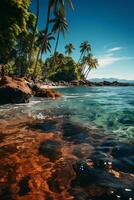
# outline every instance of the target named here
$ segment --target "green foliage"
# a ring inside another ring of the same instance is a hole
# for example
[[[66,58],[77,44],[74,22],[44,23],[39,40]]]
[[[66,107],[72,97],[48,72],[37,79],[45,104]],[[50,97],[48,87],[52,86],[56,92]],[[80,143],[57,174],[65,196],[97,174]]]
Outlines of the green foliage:
[[[30,5],[30,0],[1,0],[0,3],[0,46],[0,63],[2,63],[6,64],[9,59],[11,53],[16,44],[17,37],[18,37],[20,33],[28,31],[27,30],[28,23],[29,25],[30,23],[30,28],[32,28],[31,22],[32,20],[32,24],[34,20],[34,16],[28,11],[29,3]]]
[[[41,80],[43,78],[42,73],[42,65],[41,61],[38,61],[36,71],[36,78],[37,80]],[[32,76],[34,72],[34,64],[33,64],[28,68],[27,73],[28,78],[29,77],[33,77]]]
[[[81,74],[80,72],[77,63],[70,57],[62,55],[64,54],[59,53],[55,53],[54,55],[47,59],[44,65],[44,71],[45,71],[47,75],[47,79],[49,79],[53,81],[59,81],[61,80],[65,81],[69,81],[81,79]]]
[[[66,45],[65,48],[65,54],[71,55],[73,53],[73,49],[74,51],[75,49],[72,43],[70,43]]]
[[[66,18],[66,11],[65,13],[67,2],[73,11],[73,5],[71,0],[49,0],[48,3],[47,19],[46,26],[44,30],[38,32],[37,28],[40,9],[39,8],[40,1],[36,0],[37,4],[36,8],[37,8],[36,16],[29,11],[30,0],[0,0],[0,64],[5,65],[5,69],[6,73],[10,75],[25,76],[40,79],[50,79],[54,81],[62,80],[66,81],[77,80],[82,79],[87,77],[89,73],[92,68],[96,68],[98,64],[97,60],[91,54],[91,47],[88,41],[84,41],[80,46],[80,58],[78,62],[74,61],[70,56],[73,52],[74,48],[73,44],[70,43],[65,46],[65,52],[68,56],[62,54],[57,52],[58,42],[59,44],[60,33],[64,36],[68,29],[68,24]],[[47,58],[45,62],[42,61],[44,53],[49,54],[53,52],[54,46],[55,46],[54,54]],[[55,43],[50,42],[55,39],[53,34],[57,34],[57,38]]]
[[[11,76],[15,74],[15,67],[13,62],[11,62],[13,61],[9,62],[5,65],[5,69],[6,73],[7,74]]]

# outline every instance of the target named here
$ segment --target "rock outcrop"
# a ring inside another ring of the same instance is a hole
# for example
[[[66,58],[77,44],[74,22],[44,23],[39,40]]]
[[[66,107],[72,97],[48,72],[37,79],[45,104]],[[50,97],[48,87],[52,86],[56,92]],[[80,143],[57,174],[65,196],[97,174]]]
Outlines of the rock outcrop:
[[[27,86],[27,81],[23,78],[14,78],[7,76],[5,76],[1,78],[0,83],[0,104],[17,103],[25,103],[29,102],[29,100],[32,94],[32,92],[28,85]]]
[[[58,92],[52,89],[47,89],[39,88],[38,86],[34,85],[32,89],[33,91],[33,95],[36,97],[49,98],[53,98],[62,97],[62,95]]]

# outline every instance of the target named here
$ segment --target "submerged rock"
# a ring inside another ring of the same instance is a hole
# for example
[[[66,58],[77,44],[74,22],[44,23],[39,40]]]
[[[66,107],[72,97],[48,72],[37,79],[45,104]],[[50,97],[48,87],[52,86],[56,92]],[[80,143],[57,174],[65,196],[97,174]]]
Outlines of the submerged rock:
[[[27,195],[28,192],[29,194],[30,190],[29,183],[30,177],[26,176],[28,177],[24,177],[19,183],[20,191],[19,190],[19,195],[22,196]]]
[[[84,126],[83,126],[80,124],[74,123],[69,120],[65,120],[62,125],[62,130],[64,138],[69,139],[67,140],[72,141],[77,144],[84,143],[89,143],[90,141],[90,133],[88,128]]]
[[[59,158],[61,155],[61,146],[60,142],[59,142],[55,140],[45,140],[43,143],[42,141],[39,147],[39,153],[47,157],[51,160],[55,160]]]
[[[123,172],[128,173],[134,173],[134,150],[133,145],[131,145],[120,143],[122,144],[117,144],[119,145],[114,148],[113,147],[112,153],[113,159],[114,157],[113,163],[113,167]]]
[[[120,181],[116,178],[111,175],[107,172],[99,168],[95,168],[94,165],[91,160],[83,160],[85,161],[80,161],[75,164],[74,167],[75,172],[77,177],[75,181],[82,187],[86,187],[90,185],[91,184],[96,184],[102,186],[107,186],[112,187],[112,186],[116,187],[120,187]]]
[[[30,97],[31,97],[32,93],[31,89],[29,88],[25,79],[23,78],[14,78],[6,76],[4,76],[0,81],[0,104],[17,103],[26,103],[28,102]]]

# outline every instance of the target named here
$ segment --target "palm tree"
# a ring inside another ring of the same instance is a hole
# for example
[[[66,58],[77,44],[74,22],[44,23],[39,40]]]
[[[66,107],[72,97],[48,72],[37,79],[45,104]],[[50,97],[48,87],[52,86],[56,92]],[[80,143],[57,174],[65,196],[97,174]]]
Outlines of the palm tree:
[[[38,23],[39,13],[39,0],[36,0],[36,6],[37,4],[36,9],[36,19],[35,24],[32,35],[31,39],[31,43],[29,55],[29,64],[30,66],[32,56],[32,52],[35,40],[37,27]]]
[[[36,40],[36,45],[39,49],[40,47],[41,46],[43,41],[45,41],[43,47],[42,46],[40,54],[39,51],[36,59],[36,60],[33,76],[37,75],[36,74],[36,71],[39,58],[39,55],[42,61],[42,56],[44,52],[47,53],[47,52],[51,52],[51,46],[50,41],[55,39],[52,34],[53,33],[50,33],[46,34],[46,31],[40,31],[38,35],[37,42]]]
[[[83,41],[85,42],[81,43],[80,48],[80,52],[81,54],[78,62],[79,62],[84,54],[85,57],[86,52],[88,55],[91,50],[91,46],[88,41]]]
[[[65,38],[65,31],[68,31],[68,26],[67,21],[63,14],[62,15],[62,11],[61,9],[57,12],[55,12],[55,19],[51,20],[50,19],[50,23],[54,23],[52,28],[52,32],[55,34],[58,33],[57,36],[56,44],[54,52],[54,54],[57,50],[58,45],[60,34],[61,32],[62,34]]]
[[[44,38],[42,40],[42,44],[41,44],[39,49],[37,53],[37,59],[36,57],[35,68],[34,73],[35,73],[37,66],[37,65],[39,58],[40,54],[42,51],[46,41],[46,37],[45,36],[48,35],[49,22],[50,18],[50,12],[53,7],[54,7],[55,3],[56,0],[49,0],[48,4],[47,15],[46,26],[45,30],[45,34]]]
[[[62,9],[62,13],[66,14],[65,13],[65,0],[49,0],[48,4],[47,17],[45,31],[46,35],[48,34],[49,24],[51,11],[54,7],[54,14],[59,8],[60,6]],[[37,59],[36,63],[37,63],[41,52],[42,52],[43,46],[46,44],[44,44],[46,40],[44,36],[43,42],[42,40],[42,44],[38,51],[37,55]],[[73,10],[74,8],[73,9],[73,4],[71,0],[66,0],[69,4],[71,9]],[[35,67],[36,69],[36,66]]]
[[[50,41],[55,39],[53,35],[51,34],[53,33],[50,33],[46,34],[45,31],[40,31],[38,35],[38,38],[36,42],[37,46],[40,47],[41,46],[44,39],[45,39],[45,42],[42,49],[41,54],[41,58],[42,56],[42,55],[45,51],[45,53],[50,52],[51,54],[51,46]]]
[[[74,6],[73,5],[72,0],[55,0],[55,3],[54,12],[58,12],[56,11],[60,9],[59,8],[61,9],[63,15],[65,16],[66,15],[65,8],[65,2],[68,3],[71,10],[74,10]]]
[[[96,69],[98,65],[98,60],[95,58],[93,58],[92,54],[89,54],[86,58],[86,63],[87,69],[84,74],[85,79],[87,79],[88,75],[91,70],[92,69]]]
[[[51,9],[55,8],[54,9],[54,13],[56,13],[59,8],[60,8],[65,17],[65,1],[68,3],[71,9],[71,10],[75,10],[74,9],[73,5],[72,0],[49,0],[48,7],[47,15],[46,28],[45,27],[46,33],[48,32],[50,17],[50,13]]]
[[[65,54],[68,54],[69,57],[73,52],[74,49],[75,51],[75,49],[72,43],[70,43],[66,45],[65,48]]]
[[[19,71],[19,75],[21,76],[25,76],[27,71],[29,60],[29,49],[31,44],[30,41],[32,40],[30,40],[32,36],[32,33],[22,32],[24,33],[22,33],[18,36],[18,40],[15,49],[16,47],[16,55],[14,55],[15,61],[15,65],[18,66]],[[32,53],[31,55],[31,60],[32,58]]]

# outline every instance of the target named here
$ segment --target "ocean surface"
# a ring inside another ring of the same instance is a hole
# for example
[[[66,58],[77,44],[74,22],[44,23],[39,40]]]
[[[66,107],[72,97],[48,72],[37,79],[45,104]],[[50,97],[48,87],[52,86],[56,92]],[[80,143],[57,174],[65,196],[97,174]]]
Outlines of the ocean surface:
[[[61,184],[61,179],[54,175],[53,181],[49,181],[50,193],[51,199],[61,198],[65,199],[86,200],[112,200],[116,199],[129,200],[134,200],[134,87],[72,87],[70,88],[59,88],[58,91],[64,94],[63,97],[55,100],[51,100],[39,98],[33,98],[28,104],[0,106],[0,119],[6,121],[7,121],[13,118],[19,118],[24,116],[28,116],[41,121],[36,128],[38,128],[46,134],[49,132],[54,132],[55,134],[60,134],[62,141],[62,157],[65,167],[65,174],[68,173],[66,167],[68,163],[72,163],[72,167],[71,169],[75,175],[72,179],[65,183],[67,188],[60,189],[50,182],[57,180],[56,185]],[[51,148],[59,149],[59,143],[51,140],[47,143],[41,143],[39,149],[39,153],[45,155],[44,151],[49,151],[50,155],[46,155],[51,159],[56,156],[56,163],[60,161],[61,163],[61,156],[57,156],[58,152],[51,151]],[[57,193],[62,195],[57,197]],[[50,143],[48,149],[47,147],[48,143]],[[57,173],[61,173],[59,169]],[[3,200],[4,193],[2,193]]]

